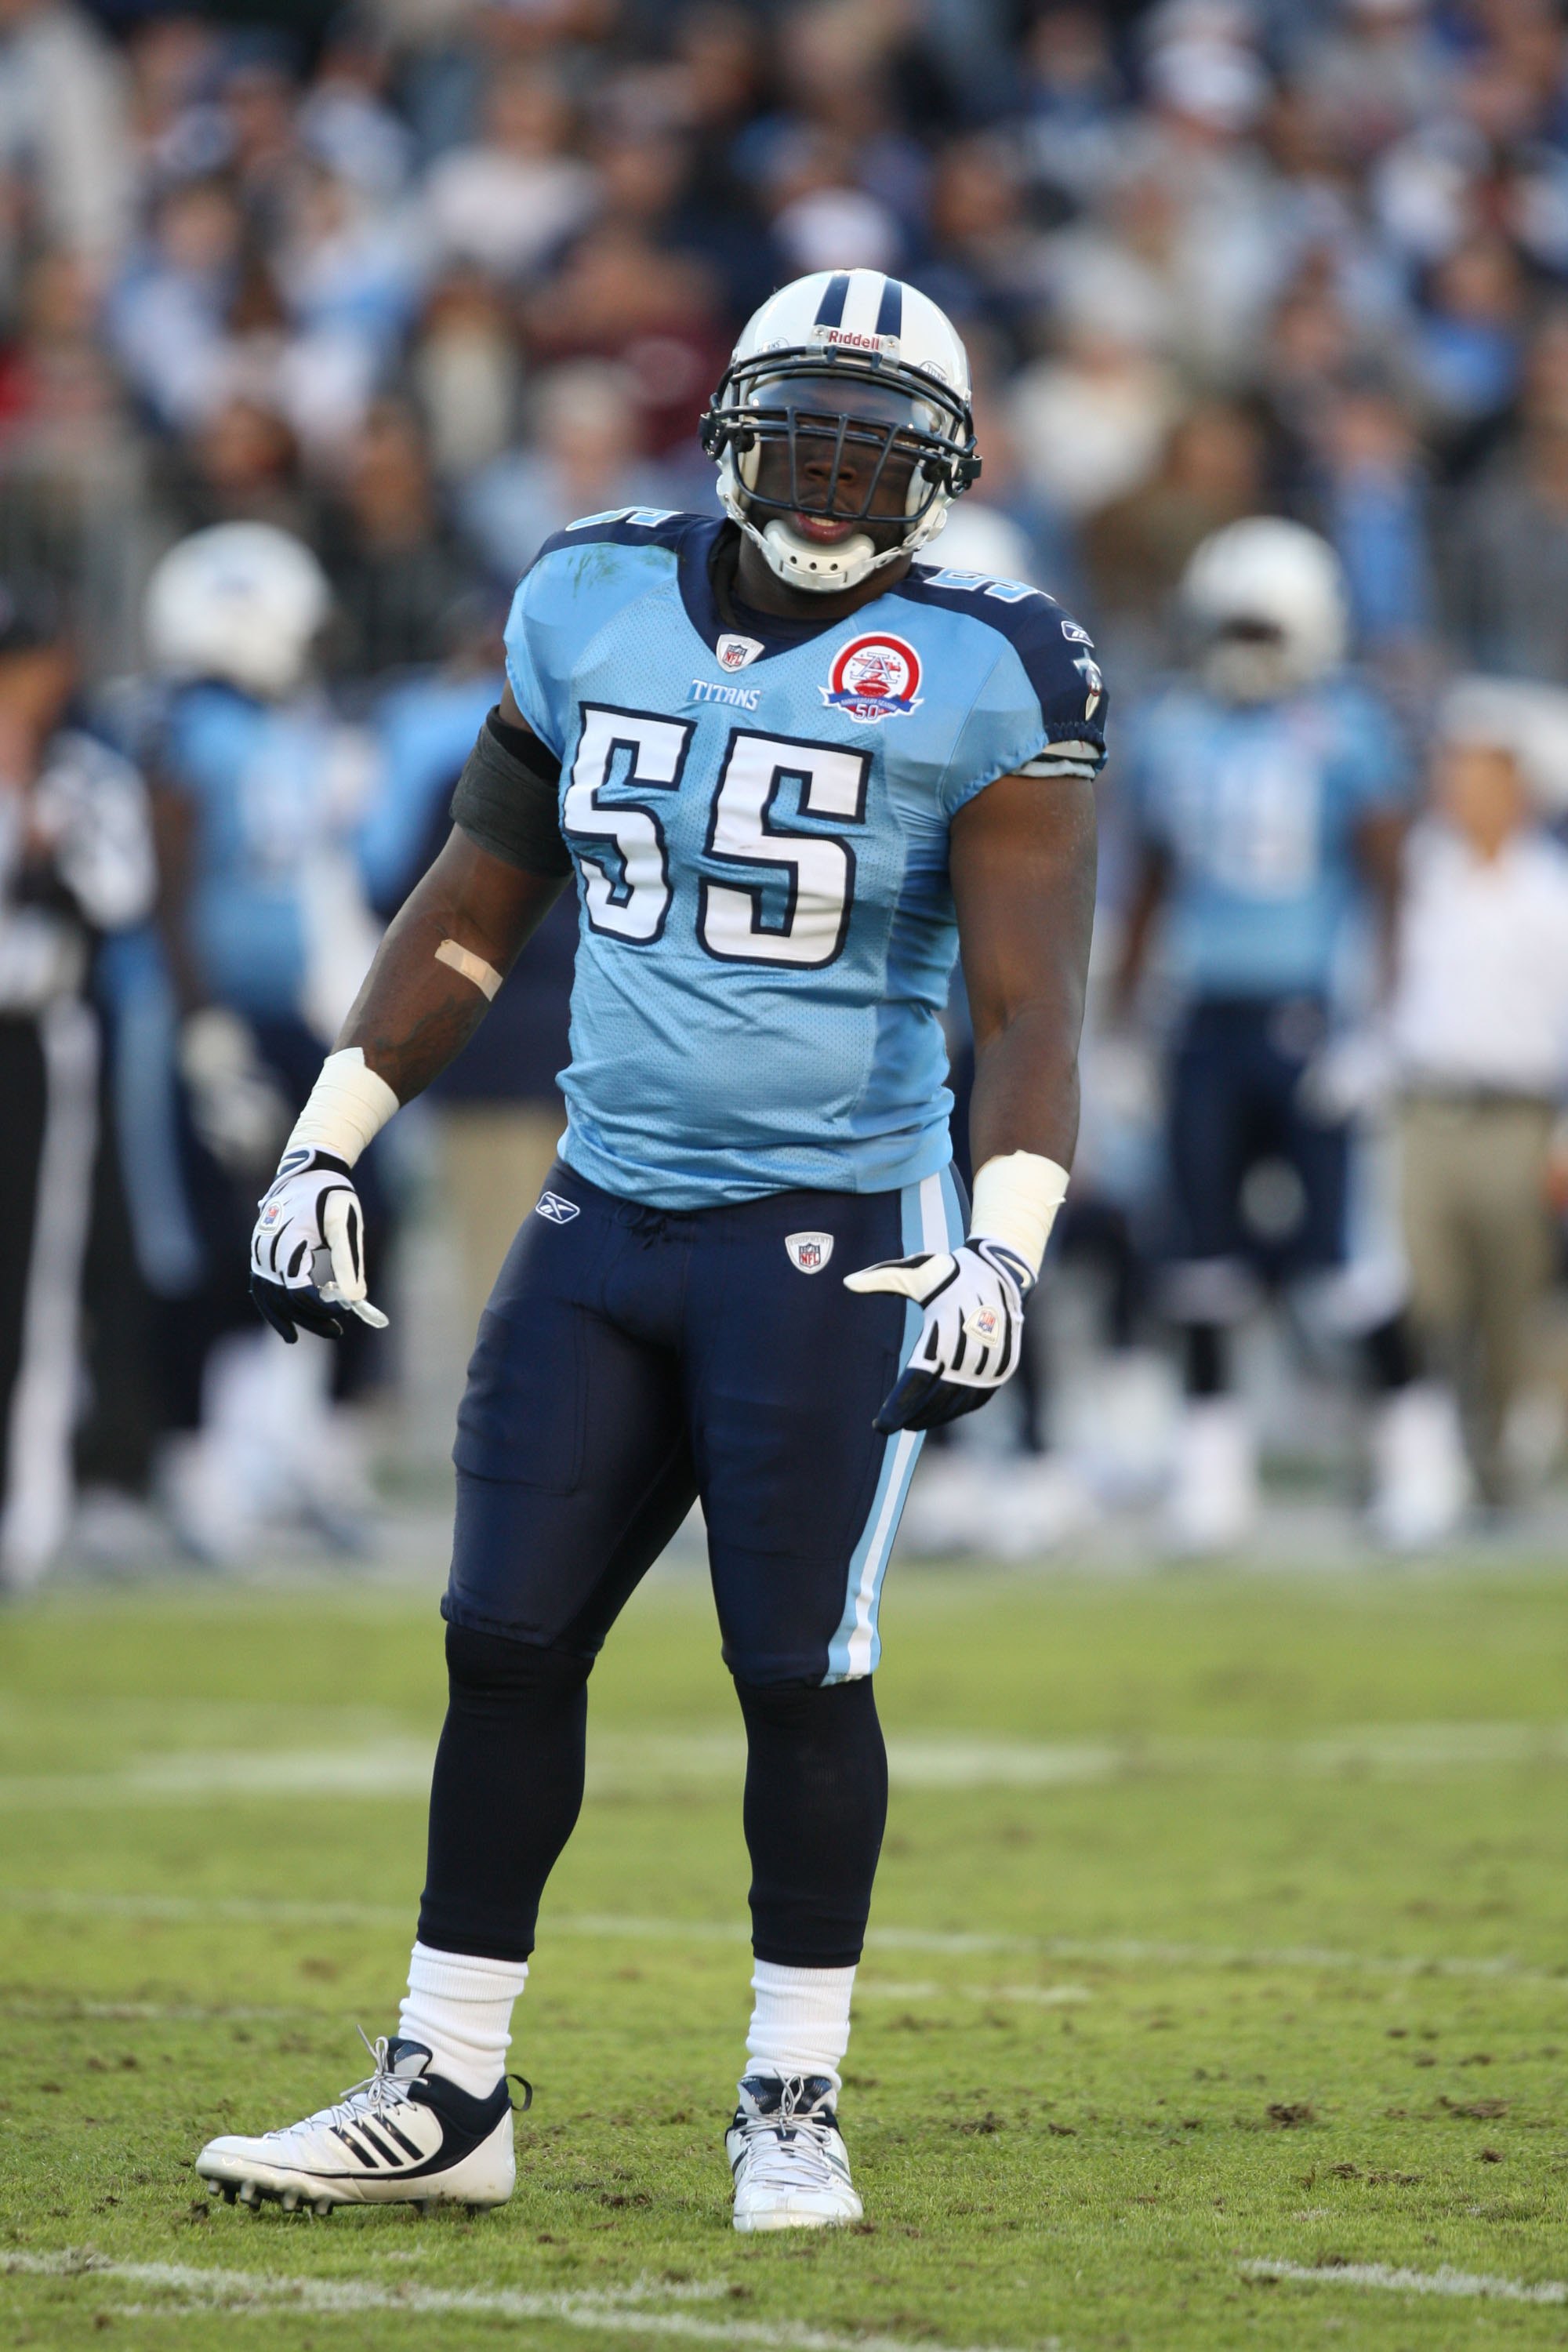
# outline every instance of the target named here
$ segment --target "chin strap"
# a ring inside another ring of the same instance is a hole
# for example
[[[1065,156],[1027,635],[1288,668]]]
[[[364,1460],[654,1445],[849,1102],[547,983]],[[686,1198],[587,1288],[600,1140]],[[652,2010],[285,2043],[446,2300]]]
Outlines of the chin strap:
[[[837,542],[813,542],[803,538],[776,517],[764,525],[760,535],[751,524],[743,526],[759,543],[773,574],[794,586],[824,592],[841,591],[858,586],[881,563],[904,551],[900,546],[879,557],[873,540],[866,532],[857,532]]]
[[[877,571],[916,551],[944,528],[947,509],[940,501],[933,509],[930,527],[879,553],[868,533],[857,531],[847,541],[834,544],[813,543],[793,531],[782,518],[774,517],[760,529],[750,517],[741,498],[721,478],[721,499],[731,520],[755,543],[774,575],[788,584],[816,593],[839,593],[858,586]]]

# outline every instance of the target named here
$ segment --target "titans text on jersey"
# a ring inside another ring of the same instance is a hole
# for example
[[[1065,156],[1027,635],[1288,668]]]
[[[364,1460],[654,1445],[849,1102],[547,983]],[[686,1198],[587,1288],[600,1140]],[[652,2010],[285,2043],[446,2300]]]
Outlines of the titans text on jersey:
[[[1017,583],[920,564],[875,603],[826,627],[748,616],[760,634],[742,638],[720,617],[709,569],[722,523],[694,515],[637,509],[584,520],[549,541],[518,591],[506,632],[509,679],[527,722],[562,762],[561,827],[577,868],[583,916],[566,1093],[568,1164],[610,1192],[679,1210],[795,1188],[870,1192],[902,1187],[938,1171],[950,1158],[942,1013],[956,950],[946,831],[963,803],[1007,772],[1092,777],[1104,760],[1104,688],[1084,633],[1048,596]]]

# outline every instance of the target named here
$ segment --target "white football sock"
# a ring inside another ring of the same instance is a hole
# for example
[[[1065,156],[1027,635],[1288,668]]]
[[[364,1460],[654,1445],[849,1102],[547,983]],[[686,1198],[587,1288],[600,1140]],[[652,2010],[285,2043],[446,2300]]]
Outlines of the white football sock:
[[[818,1969],[787,1967],[758,1959],[752,1979],[754,2004],[747,2042],[752,2072],[780,2076],[828,2076],[836,2092],[841,2087],[839,2068],[847,2052],[850,2032],[850,2005],[857,1968]]]
[[[476,2097],[488,2097],[504,2074],[513,2003],[524,1990],[529,1965],[448,1953],[416,1943],[413,1948],[406,1995],[400,2009],[399,2037],[425,2045],[432,2052],[431,2073],[442,2075]]]

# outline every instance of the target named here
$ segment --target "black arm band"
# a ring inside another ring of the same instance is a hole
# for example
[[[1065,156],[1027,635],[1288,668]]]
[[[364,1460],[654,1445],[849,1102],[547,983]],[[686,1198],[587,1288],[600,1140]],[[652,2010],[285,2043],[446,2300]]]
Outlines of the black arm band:
[[[451,804],[452,820],[480,847],[505,863],[550,878],[563,878],[572,871],[572,861],[560,835],[558,808],[561,763],[535,734],[501,721],[498,706],[489,715],[458,782]]]

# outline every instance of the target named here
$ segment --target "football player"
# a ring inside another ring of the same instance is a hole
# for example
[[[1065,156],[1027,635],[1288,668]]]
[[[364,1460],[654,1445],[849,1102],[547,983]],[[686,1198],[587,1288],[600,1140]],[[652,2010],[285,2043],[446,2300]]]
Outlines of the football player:
[[[163,555],[149,581],[144,620],[159,707],[147,736],[162,865],[161,931],[171,988],[179,1008],[177,1066],[197,1152],[182,1154],[187,1214],[205,1262],[202,1287],[174,1318],[185,1411],[201,1400],[201,1428],[174,1450],[170,1499],[183,1541],[219,1563],[245,1556],[265,1516],[286,1500],[331,1541],[352,1549],[363,1541],[357,1438],[352,1414],[331,1410],[332,1350],[323,1344],[286,1351],[255,1324],[239,1274],[256,1194],[310,1087],[378,936],[362,898],[351,840],[372,758],[366,740],[335,717],[316,682],[315,646],[331,608],[329,583],[313,553],[294,535],[262,522],[226,522],[192,533]],[[362,1196],[376,1213],[374,1166],[362,1171]]]
[[[1287,1286],[1309,1322],[1359,1341],[1377,1403],[1371,1418],[1373,1528],[1388,1541],[1407,1546],[1438,1534],[1456,1473],[1447,1420],[1430,1387],[1414,1378],[1396,1267],[1355,1260],[1349,1244],[1352,1128],[1337,1022],[1348,935],[1356,919],[1379,936],[1384,971],[1390,967],[1400,845],[1409,794],[1408,758],[1385,708],[1345,664],[1347,626],[1340,565],[1328,543],[1298,523],[1261,516],[1229,524],[1196,550],[1180,589],[1195,664],[1136,713],[1123,782],[1142,857],[1119,982],[1124,1007],[1135,992],[1156,912],[1164,909],[1173,976],[1183,1003],[1169,1072],[1169,1151],[1179,1238],[1167,1276],[1167,1307],[1184,1334],[1187,1399],[1178,1442],[1168,1530],[1175,1549],[1197,1553],[1235,1545],[1249,1532],[1258,1501],[1254,1433],[1232,1381],[1229,1335],[1266,1286]],[[1289,1168],[1275,1231],[1263,1234],[1246,1216],[1250,1172],[1268,1160]]]
[[[299,2126],[205,2147],[201,2176],[249,2201],[504,2200],[514,2179],[504,2063],[543,1885],[578,1817],[590,1669],[626,1599],[700,1496],[723,1644],[749,1739],[744,1803],[755,1960],[749,2059],[728,2139],[738,2229],[822,2226],[860,2214],[835,2109],[886,1805],[886,1761],[872,1691],[882,1578],[923,1430],[983,1404],[1016,1369],[1022,1311],[1067,1183],[1078,1118],[1076,1057],[1094,896],[1093,780],[1103,758],[1104,688],[1086,633],[1048,597],[1017,583],[914,561],[978,472],[963,345],[927,298],[879,272],[819,272],[777,292],[748,324],[701,424],[726,518],[634,509],[585,518],[549,541],[518,592],[507,631],[508,686],[457,789],[450,841],[395,919],[264,1200],[253,1245],[254,1295],[279,1329],[335,1330],[368,1305],[355,1155],[465,1043],[535,924],[570,878],[581,907],[563,1154],[522,1224],[482,1321],[458,1421],[457,1534],[445,1609],[450,1703],[434,1773],[427,1874],[405,2000],[367,2083]],[[961,943],[977,1038],[972,1213],[952,1182],[940,1013]]]

